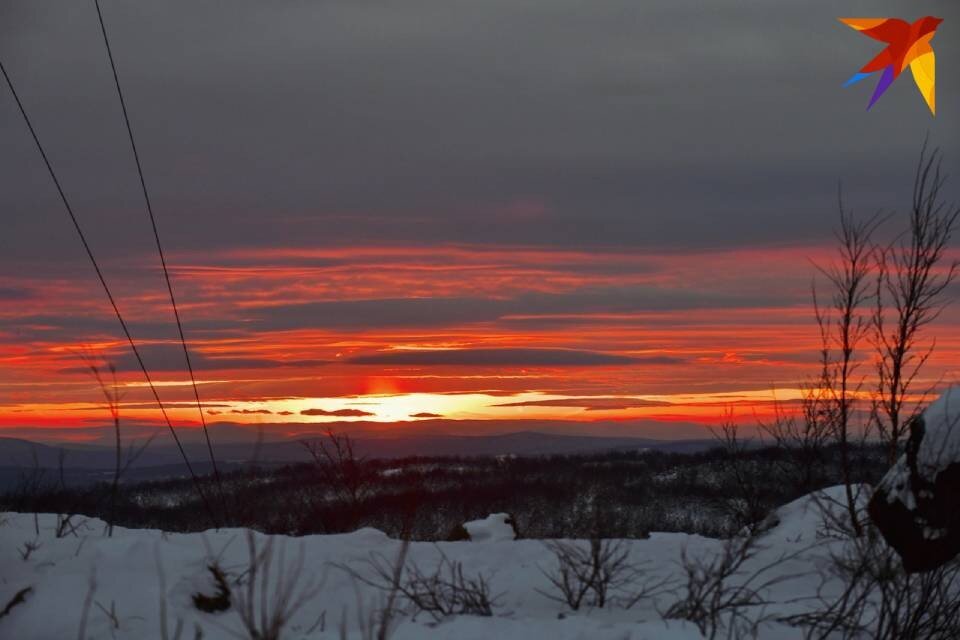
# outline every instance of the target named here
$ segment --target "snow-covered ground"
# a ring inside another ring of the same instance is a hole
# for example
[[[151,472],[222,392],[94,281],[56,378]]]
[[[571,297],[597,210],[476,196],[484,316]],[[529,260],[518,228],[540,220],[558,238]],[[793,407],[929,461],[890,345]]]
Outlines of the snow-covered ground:
[[[169,534],[154,530],[115,529],[113,537],[106,537],[102,521],[86,520],[74,534],[56,537],[57,515],[6,514],[0,517],[0,610],[23,588],[31,589],[0,621],[0,639],[110,638],[174,638],[179,625],[182,638],[195,638],[198,629],[206,639],[246,638],[235,596],[232,608],[218,613],[201,613],[193,603],[193,593],[217,593],[208,566],[215,560],[231,582],[242,578],[250,564],[247,532],[233,529],[194,534]],[[574,611],[544,594],[553,592],[544,572],[556,568],[556,558],[541,540],[512,540],[502,515],[465,525],[475,541],[410,544],[407,560],[427,572],[443,557],[461,563],[466,576],[484,573],[496,598],[492,617],[454,616],[437,623],[429,614],[404,615],[393,631],[392,639],[511,640],[678,640],[702,637],[693,623],[663,619],[662,613],[684,593],[680,557],[716,557],[725,541],[682,534],[653,533],[649,539],[626,541],[630,559],[642,573],[619,593],[623,598],[646,582],[670,581],[671,589],[626,610],[620,605]],[[275,595],[277,582],[287,583],[298,565],[304,567],[290,598],[310,595],[285,627],[282,638],[340,638],[344,624],[348,638],[364,638],[362,622],[381,609],[386,595],[352,576],[344,566],[369,577],[371,556],[390,562],[397,556],[402,544],[371,528],[348,534],[273,539],[273,568],[268,591]],[[762,593],[771,604],[747,613],[756,617],[796,613],[813,604],[801,598],[816,595],[829,554],[847,543],[822,533],[822,517],[811,499],[805,498],[779,509],[774,525],[760,537],[758,554],[745,564],[743,575],[765,565],[772,565],[762,578],[782,577]],[[798,629],[770,622],[762,628],[760,637],[783,639],[802,637]],[[257,611],[272,607],[271,600],[261,601],[259,578],[252,601]],[[264,550],[267,538],[258,534],[253,537],[258,549]],[[235,592],[246,593],[246,587],[231,586]],[[286,568],[285,576],[278,579],[280,567]]]

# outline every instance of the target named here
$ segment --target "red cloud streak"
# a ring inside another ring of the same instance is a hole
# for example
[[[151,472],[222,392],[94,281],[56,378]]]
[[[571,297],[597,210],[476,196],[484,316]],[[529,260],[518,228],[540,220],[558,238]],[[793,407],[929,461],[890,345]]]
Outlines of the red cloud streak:
[[[402,247],[321,249],[281,248],[173,255],[174,273],[190,342],[200,364],[200,392],[207,403],[222,405],[218,415],[240,423],[335,417],[369,417],[401,421],[411,416],[482,419],[491,410],[490,418],[551,417],[579,421],[588,433],[590,420],[646,419],[706,423],[722,412],[723,399],[682,400],[686,396],[794,387],[814,372],[817,340],[810,302],[811,261],[827,261],[829,250],[816,246],[657,254],[620,251],[553,251],[528,247]],[[0,310],[0,428],[84,427],[97,420],[101,392],[83,369],[82,354],[121,363],[129,356],[90,275],[81,271],[71,278],[9,277],[0,279],[0,288],[13,293]],[[150,269],[107,265],[135,336],[153,359],[164,400],[180,403],[171,410],[180,425],[197,420],[184,374],[176,370],[176,335],[158,278]],[[925,371],[931,380],[954,377],[960,348],[957,313],[949,310],[933,328],[938,348]],[[149,423],[158,417],[135,370],[120,368],[119,381],[125,388],[123,419]],[[769,413],[770,406],[755,394],[738,403],[738,411]],[[405,357],[404,353],[453,349],[463,357]],[[416,394],[419,402],[382,401],[383,395]],[[471,393],[500,398],[498,403],[473,403]],[[543,353],[576,353],[576,358],[545,358]],[[306,413],[315,406],[324,406],[323,416]],[[469,357],[470,350],[499,357]],[[370,403],[350,408],[345,401]]]

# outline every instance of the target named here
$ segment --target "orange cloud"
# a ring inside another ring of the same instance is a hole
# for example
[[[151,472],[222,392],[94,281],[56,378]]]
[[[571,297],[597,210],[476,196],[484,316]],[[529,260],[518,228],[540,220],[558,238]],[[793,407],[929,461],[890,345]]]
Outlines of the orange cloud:
[[[239,422],[288,421],[298,417],[396,419],[423,418],[498,419],[504,411],[586,423],[595,417],[707,423],[722,405],[681,399],[683,395],[794,387],[815,369],[817,338],[809,302],[810,260],[826,263],[830,256],[823,247],[805,246],[688,252],[559,251],[530,247],[444,245],[376,247],[239,249],[175,255],[171,261],[207,413]],[[118,382],[123,392],[122,419],[152,423],[159,415],[117,332],[117,326],[84,273],[75,280],[33,276],[0,280],[0,294],[9,302],[0,306],[0,426],[45,428],[88,425],[102,410],[100,389],[78,362],[78,353],[91,353],[119,365]],[[137,279],[150,270],[133,265],[119,273],[117,295],[178,426],[199,421],[163,290]],[[937,349],[926,368],[931,380],[955,378],[960,345],[960,312],[950,307],[939,321]],[[459,415],[442,402],[415,405],[416,393],[431,398],[480,394],[503,401],[480,403]],[[367,397],[374,403],[369,411],[340,405],[342,399]],[[752,396],[744,401],[745,414],[770,410],[763,400]],[[377,406],[377,397],[406,396],[405,402]],[[332,408],[307,415],[318,404]]]

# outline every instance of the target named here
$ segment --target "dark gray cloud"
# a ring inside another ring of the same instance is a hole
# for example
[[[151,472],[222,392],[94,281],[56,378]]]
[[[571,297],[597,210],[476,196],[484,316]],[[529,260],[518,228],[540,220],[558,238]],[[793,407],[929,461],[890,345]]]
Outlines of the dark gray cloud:
[[[944,80],[938,90],[941,116],[933,120],[905,76],[870,114],[864,112],[870,88],[841,88],[842,82],[875,53],[878,45],[837,22],[837,12],[878,15],[936,13],[947,19],[934,41],[943,80],[960,61],[960,7],[946,0],[930,1],[919,7],[889,0],[839,6],[825,0],[800,3],[612,0],[585,5],[574,0],[283,2],[240,0],[229,3],[140,0],[104,6],[165,237],[172,247],[451,241],[589,246],[723,246],[825,237],[834,218],[833,195],[838,178],[845,178],[851,199],[866,211],[905,205],[912,163],[925,133],[946,149],[953,174],[960,173],[957,87]],[[150,252],[150,241],[93,8],[84,2],[8,0],[0,22],[0,53],[17,82],[98,250],[105,254]],[[0,167],[6,179],[0,205],[7,213],[0,265],[83,258],[8,96],[0,96]],[[544,215],[514,216],[516,201],[542,201]]]
[[[33,290],[21,287],[0,287],[0,300],[5,301],[16,301],[27,300],[35,298],[36,294]]]
[[[310,408],[312,409],[301,410],[299,415],[308,416],[322,416],[345,417],[363,417],[376,415],[373,413],[357,409],[349,409],[351,408],[332,410],[328,410],[317,408]]]
[[[234,369],[257,369],[287,367],[309,367],[325,365],[328,361],[320,360],[294,360],[284,361],[262,358],[240,358],[222,357],[212,358],[191,350],[191,363],[195,371]],[[148,369],[153,372],[185,371],[186,365],[182,347],[176,344],[152,344],[150,345],[138,345],[138,349]],[[139,371],[140,367],[132,351],[127,350],[113,357],[105,356],[119,372]],[[60,373],[84,373],[89,371],[89,367],[85,365],[72,368],[65,369]]]
[[[80,335],[106,335],[121,336],[120,326],[103,297],[104,305],[101,313],[95,315],[87,313],[44,313],[21,316],[0,317],[0,329],[15,330],[26,339],[34,339],[44,341],[74,341]],[[176,329],[171,311],[169,320],[155,319],[147,320],[126,318],[133,334],[139,340],[176,340]],[[184,324],[191,338],[235,335],[243,323],[230,318],[220,318],[213,320],[197,320],[187,318]],[[103,295],[94,282],[90,282],[90,292],[92,296]],[[136,308],[127,304],[123,309],[128,311]]]
[[[122,402],[122,409],[153,409],[157,408],[156,402]],[[169,409],[196,409],[196,402],[174,402],[164,401],[164,408]],[[218,403],[203,402],[202,405],[205,409],[228,408],[230,405]],[[77,410],[102,411],[102,407],[90,407]],[[215,410],[207,413],[222,413]]]
[[[502,366],[592,366],[646,364],[676,364],[683,361],[668,357],[632,357],[581,350],[567,349],[507,348],[478,348],[419,351],[400,351],[382,352],[350,358],[347,362],[352,364],[369,365],[400,365],[423,366],[446,365]]]
[[[419,412],[419,413],[411,414],[410,418],[411,417],[416,418],[443,418],[443,415],[429,412]]]
[[[544,315],[570,313],[628,313],[632,312],[741,307],[760,307],[796,303],[796,297],[785,291],[775,292],[763,291],[750,294],[696,289],[676,289],[654,286],[608,287],[554,294],[542,293],[523,294],[509,298],[458,297],[452,298],[409,298],[354,300],[263,306],[251,312],[243,326],[261,329],[293,329],[307,326],[333,328],[444,326],[496,321],[513,316]]]
[[[786,244],[827,238],[836,217],[834,192],[842,178],[850,206],[863,213],[906,208],[914,163],[925,134],[945,151],[945,170],[960,179],[960,92],[950,80],[960,66],[960,4],[931,0],[921,6],[887,0],[855,3],[668,0],[604,0],[586,5],[578,0],[235,1],[108,1],[103,4],[163,237],[170,252],[245,247],[404,244],[467,243],[598,250],[615,247],[635,252]],[[93,6],[68,0],[0,2],[0,56],[12,74],[109,277],[136,291],[165,295]],[[798,302],[788,291],[739,293],[635,287],[497,299],[463,298],[324,302],[233,310],[211,321],[187,317],[188,337],[228,336],[275,329],[445,326],[498,321],[534,329],[585,321],[536,315],[767,306]],[[0,278],[75,277],[94,296],[102,296],[9,94],[0,86],[0,212]],[[838,14],[916,16],[931,12],[946,19],[936,38],[939,116],[932,119],[906,74],[869,114],[864,111],[872,87],[841,88],[842,82],[878,51],[879,45],[835,21]],[[118,335],[114,318],[77,314],[0,320],[0,327],[37,341],[73,340],[79,335]],[[203,359],[196,366],[250,368],[323,364],[315,360]],[[168,317],[132,321],[138,340],[175,338]],[[173,353],[149,353],[151,369],[182,370],[182,358]],[[0,301],[24,300],[30,289],[0,287]]]
[[[631,398],[584,397],[586,398],[572,398],[526,401],[490,405],[496,407],[523,407],[530,406],[553,407],[580,407],[591,411],[672,406],[670,402],[653,401]]]

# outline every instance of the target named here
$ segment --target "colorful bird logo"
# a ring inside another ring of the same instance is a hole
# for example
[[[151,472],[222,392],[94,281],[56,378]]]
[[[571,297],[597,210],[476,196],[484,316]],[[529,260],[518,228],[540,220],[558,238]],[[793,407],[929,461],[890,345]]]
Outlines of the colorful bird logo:
[[[943,19],[927,15],[910,24],[903,20],[891,18],[839,18],[843,23],[871,38],[889,45],[843,85],[850,86],[879,71],[883,72],[867,108],[870,109],[904,70],[909,65],[916,85],[931,111],[935,116],[935,54],[930,43]]]

